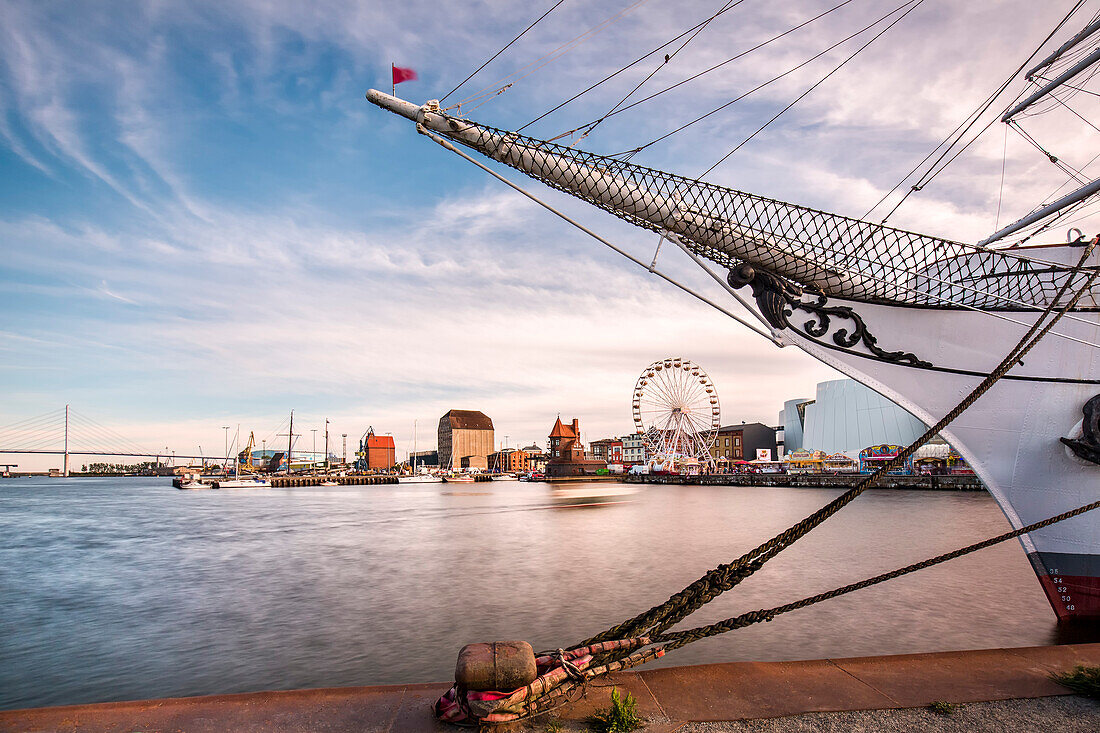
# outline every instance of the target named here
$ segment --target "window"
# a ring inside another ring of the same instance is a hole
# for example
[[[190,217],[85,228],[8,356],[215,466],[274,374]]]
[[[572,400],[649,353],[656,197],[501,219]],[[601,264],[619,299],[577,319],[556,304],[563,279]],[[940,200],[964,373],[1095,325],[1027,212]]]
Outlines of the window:
[[[739,436],[735,436],[734,439],[734,446],[740,446],[741,444],[741,440]]]

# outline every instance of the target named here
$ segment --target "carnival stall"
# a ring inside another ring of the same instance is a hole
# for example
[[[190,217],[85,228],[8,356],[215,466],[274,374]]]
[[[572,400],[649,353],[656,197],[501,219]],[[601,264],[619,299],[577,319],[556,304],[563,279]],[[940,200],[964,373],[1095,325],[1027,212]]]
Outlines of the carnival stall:
[[[865,448],[861,451],[859,457],[859,469],[861,473],[872,473],[886,463],[897,457],[901,450],[900,446],[884,444]],[[893,475],[909,475],[912,471],[912,465],[909,460],[902,466],[888,472]]]
[[[857,473],[859,469],[857,462],[849,456],[843,453],[835,453],[825,457],[824,462],[824,472],[837,474],[844,473]]]
[[[819,450],[798,450],[785,455],[784,460],[788,474],[819,474],[824,472],[824,461],[826,454]]]

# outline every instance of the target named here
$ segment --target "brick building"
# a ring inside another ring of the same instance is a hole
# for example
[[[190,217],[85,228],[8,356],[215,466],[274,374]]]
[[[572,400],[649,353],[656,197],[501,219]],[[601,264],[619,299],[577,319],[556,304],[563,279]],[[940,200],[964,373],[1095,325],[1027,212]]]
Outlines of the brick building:
[[[550,446],[550,459],[546,468],[547,477],[555,477],[589,475],[607,467],[606,461],[586,458],[583,444],[581,440],[578,420],[573,418],[571,425],[564,425],[558,417],[549,436]]]
[[[591,442],[590,446],[591,458],[598,460],[603,460],[610,464],[623,464],[623,441],[615,438],[609,438]]]
[[[513,449],[507,448],[492,454],[488,458],[489,470],[494,472],[509,473],[524,473],[529,470],[528,459],[528,455],[526,451],[522,449]]]
[[[358,467],[362,470],[390,470],[396,463],[394,438],[389,435],[378,436],[374,432],[373,427],[370,427],[360,444]]]
[[[549,454],[545,452],[535,443],[522,449],[526,453],[527,459],[528,471],[534,473],[541,473],[545,474],[547,465],[550,458]]]
[[[720,427],[711,447],[711,455],[716,459],[724,459],[729,462],[740,460],[750,461],[756,459],[758,450],[768,449],[770,460],[776,459],[776,429],[759,423],[742,423]]]

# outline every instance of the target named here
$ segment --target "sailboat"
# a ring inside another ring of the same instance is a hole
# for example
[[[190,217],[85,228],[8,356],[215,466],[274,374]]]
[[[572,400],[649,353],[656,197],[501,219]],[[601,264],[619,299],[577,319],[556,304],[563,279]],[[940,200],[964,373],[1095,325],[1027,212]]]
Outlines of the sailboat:
[[[407,476],[398,476],[398,482],[403,484],[436,483],[441,483],[444,479],[425,471],[418,473],[416,467],[417,443],[417,437],[416,422],[414,419],[414,437],[412,457],[410,462],[411,474]]]
[[[1004,238],[1072,212],[1100,193],[1100,179],[1089,182],[976,243],[952,241],[772,199],[495,128],[448,114],[433,100],[420,105],[371,89],[367,100],[416,124],[418,132],[497,176],[462,147],[505,165],[674,243],[758,321],[744,324],[781,346],[794,346],[876,390],[931,426],[946,416],[995,369],[1033,325],[1055,312],[1066,311],[1049,334],[941,433],[966,458],[1016,529],[1100,499],[1100,288],[1094,281],[1100,262],[1100,237],[1073,231],[1065,243],[1005,247]],[[1092,511],[1021,536],[1020,540],[1055,614],[1061,619],[1100,616],[1100,511]],[[1099,65],[1099,47],[1006,111],[1003,120],[1010,121]],[[1028,72],[1030,79],[1100,35],[1100,20],[1094,20]],[[504,181],[553,211],[552,207],[501,177]]]
[[[234,455],[234,474],[232,479],[217,480],[214,486],[219,489],[253,489],[270,488],[270,481],[263,477],[253,474],[242,474],[242,458],[250,471],[253,467],[251,462],[252,456],[251,450],[254,445],[254,437],[251,433],[247,449]],[[239,426],[234,443],[239,448]]]

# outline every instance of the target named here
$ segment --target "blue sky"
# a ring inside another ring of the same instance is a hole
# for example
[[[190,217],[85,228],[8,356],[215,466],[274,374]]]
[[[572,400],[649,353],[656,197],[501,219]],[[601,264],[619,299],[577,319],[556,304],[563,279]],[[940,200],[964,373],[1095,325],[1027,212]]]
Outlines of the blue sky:
[[[836,373],[789,349],[781,351],[613,255],[364,100],[368,87],[388,89],[390,62],[416,69],[421,77],[397,91],[417,103],[444,94],[547,8],[507,2],[233,2],[10,2],[0,5],[0,354],[1,426],[67,403],[140,443],[189,451],[221,444],[223,423],[269,435],[293,407],[306,431],[330,417],[335,433],[392,432],[407,450],[415,418],[424,444],[446,409],[482,409],[496,420],[499,441],[542,443],[556,415],[580,418],[589,439],[630,431],[630,394],[637,374],[652,360],[677,354],[703,365],[719,387],[725,421],[774,421],[782,402]],[[927,0],[889,34],[709,177],[719,183],[860,216],[1031,51],[1070,5],[1013,1],[973,5]],[[511,130],[713,13],[719,3],[652,1],[585,4],[568,0],[447,102],[513,82],[504,94],[462,108],[472,118]],[[610,153],[650,140],[802,60],[892,9],[897,3],[856,0],[805,30],[602,124],[580,147]],[[997,129],[944,177],[900,211],[892,223],[959,239],[982,237],[994,228],[1004,137]],[[695,176],[855,48],[857,41],[640,155],[635,162]],[[838,2],[746,0],[716,20],[642,89],[659,90],[833,6]],[[1063,179],[1019,140],[1009,140],[1002,210],[1023,214]],[[648,61],[527,130],[548,138],[601,115],[655,66]],[[531,183],[526,184],[643,258],[651,257],[656,239]],[[1057,137],[1067,158],[1084,165],[1087,130]],[[721,294],[667,251],[661,264],[716,297]],[[541,59],[613,19],[549,63]]]

